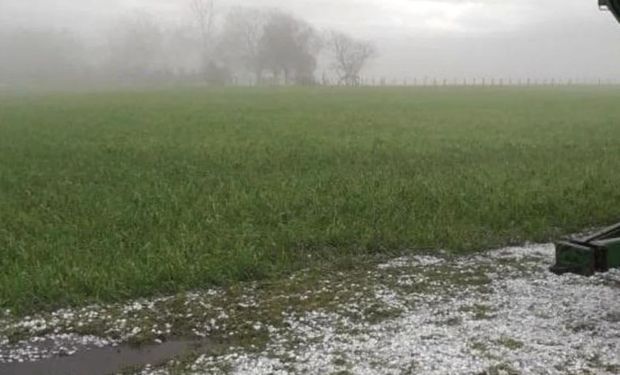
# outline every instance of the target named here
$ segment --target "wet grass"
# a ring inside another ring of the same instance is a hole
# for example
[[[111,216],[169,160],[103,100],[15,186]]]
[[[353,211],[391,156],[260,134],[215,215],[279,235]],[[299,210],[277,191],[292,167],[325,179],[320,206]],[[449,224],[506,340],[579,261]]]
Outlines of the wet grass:
[[[448,249],[465,252],[531,241],[546,241],[562,234],[617,221],[620,196],[620,89],[607,88],[535,89],[383,89],[370,90],[302,89],[129,92],[0,97],[0,307],[22,312],[95,302],[108,302],[242,281],[275,277],[303,267],[327,264],[353,268],[360,257],[414,250]]]

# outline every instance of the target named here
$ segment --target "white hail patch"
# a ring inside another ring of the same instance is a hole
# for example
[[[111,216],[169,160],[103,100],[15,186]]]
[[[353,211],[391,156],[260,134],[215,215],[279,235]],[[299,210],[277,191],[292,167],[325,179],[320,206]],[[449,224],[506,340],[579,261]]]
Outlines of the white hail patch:
[[[546,245],[504,249],[482,255],[450,261],[452,272],[465,272],[471,267],[488,266],[487,275],[491,280],[487,291],[464,285],[453,285],[446,292],[432,295],[404,294],[384,285],[376,285],[375,298],[389,306],[404,309],[399,316],[376,323],[356,322],[344,315],[314,311],[303,316],[289,316],[285,327],[272,334],[266,349],[259,353],[233,350],[222,356],[201,356],[191,367],[189,373],[196,374],[218,373],[218,369],[231,369],[234,374],[327,374],[334,373],[363,374],[466,374],[490,372],[513,371],[521,374],[614,373],[620,370],[620,287],[620,272],[616,271],[590,278],[571,275],[559,277],[546,271],[553,258],[553,246]],[[378,272],[401,267],[445,265],[443,260],[430,257],[398,258],[378,267]],[[361,312],[365,306],[348,306]],[[527,272],[518,271],[518,267],[527,267]]]
[[[194,375],[227,373],[240,374],[439,374],[508,373],[531,374],[616,374],[620,369],[620,269],[589,278],[573,275],[557,276],[546,271],[553,261],[553,245],[528,245],[459,258],[416,256],[396,259],[378,266],[363,277],[344,275],[336,282],[327,279],[314,289],[302,293],[295,298],[302,302],[318,293],[347,289],[351,291],[351,298],[335,293],[338,309],[318,308],[297,312],[293,309],[284,313],[282,325],[258,320],[246,323],[254,330],[267,333],[267,343],[262,349],[230,347],[218,351],[217,355],[205,354],[188,364],[171,363],[160,368],[146,367],[136,373],[143,375],[189,374]],[[209,310],[212,317],[192,329],[196,337],[208,337],[211,329],[235,330],[229,323],[229,315],[235,308],[253,309],[271,302],[258,299],[252,286],[232,306],[216,307],[221,290],[185,294],[184,308],[177,312],[165,308],[173,297],[131,302],[119,307],[93,306],[77,310],[62,310],[46,316],[27,317],[18,321],[0,318],[0,363],[39,359],[99,346],[122,343],[146,329],[163,336],[170,335],[172,326],[166,323],[141,328],[136,317],[142,314],[170,317],[164,314],[180,314],[185,320]],[[72,327],[103,321],[117,339],[62,334]],[[12,344],[2,333],[2,323],[10,331],[26,332],[34,336]]]

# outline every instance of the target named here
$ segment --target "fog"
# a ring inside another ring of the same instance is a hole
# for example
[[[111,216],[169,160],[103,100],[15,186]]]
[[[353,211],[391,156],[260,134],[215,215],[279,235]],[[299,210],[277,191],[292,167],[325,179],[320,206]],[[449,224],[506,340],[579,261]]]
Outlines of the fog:
[[[609,13],[600,12],[595,0],[337,0],[0,0],[0,86],[77,85],[82,83],[133,84],[137,83],[238,84],[404,84],[469,82],[522,83],[529,82],[618,83],[620,78],[620,26]],[[196,8],[196,3],[207,7]]]

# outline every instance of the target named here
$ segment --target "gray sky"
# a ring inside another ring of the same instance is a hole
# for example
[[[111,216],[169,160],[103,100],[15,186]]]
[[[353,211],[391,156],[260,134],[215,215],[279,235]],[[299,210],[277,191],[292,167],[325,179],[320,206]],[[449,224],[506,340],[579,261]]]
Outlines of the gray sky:
[[[369,70],[369,74],[401,79],[425,76],[450,79],[467,77],[544,78],[620,78],[620,26],[610,14],[599,12],[596,0],[303,0],[220,0],[218,6],[221,12],[234,5],[275,7],[285,9],[309,21],[319,29],[336,28],[375,41],[381,53]],[[94,35],[119,17],[138,9],[144,9],[167,23],[180,23],[187,19],[188,0],[0,0],[0,25],[45,27],[50,26],[78,30],[88,35]]]

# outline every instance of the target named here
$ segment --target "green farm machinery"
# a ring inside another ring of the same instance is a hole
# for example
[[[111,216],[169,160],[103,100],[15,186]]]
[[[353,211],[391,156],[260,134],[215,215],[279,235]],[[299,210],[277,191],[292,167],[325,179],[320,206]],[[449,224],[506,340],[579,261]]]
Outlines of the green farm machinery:
[[[573,273],[590,276],[597,272],[606,272],[612,268],[620,268],[620,224],[611,227],[592,235],[581,238],[574,238],[556,243],[556,264],[550,270],[556,274]]]
[[[595,234],[581,238],[572,238],[556,243],[556,264],[549,269],[556,274],[573,273],[588,276],[592,275],[597,272],[605,272],[612,268],[620,268],[620,223]],[[620,23],[620,0],[599,0],[599,6],[612,12],[616,18]]]
[[[618,21],[620,22],[620,0],[599,0],[599,7],[607,9],[612,12]]]

